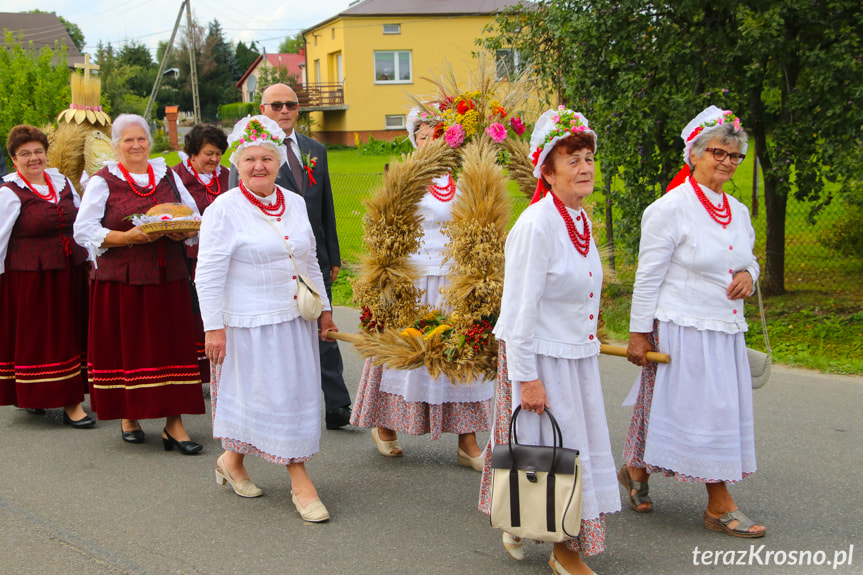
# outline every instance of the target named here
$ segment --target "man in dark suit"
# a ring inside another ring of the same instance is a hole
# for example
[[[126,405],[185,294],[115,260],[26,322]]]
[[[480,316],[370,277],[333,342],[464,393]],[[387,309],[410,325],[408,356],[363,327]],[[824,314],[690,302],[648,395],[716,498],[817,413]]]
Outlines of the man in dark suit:
[[[262,94],[261,113],[277,122],[286,135],[287,155],[289,161],[280,168],[276,183],[286,189],[302,196],[305,200],[309,219],[316,239],[318,258],[328,297],[332,300],[331,285],[338,275],[341,261],[336,226],[333,198],[328,169],[327,151],[325,147],[313,139],[298,133],[294,128],[300,112],[296,93],[286,84],[275,84],[266,88]],[[336,341],[319,341],[322,387],[325,403],[325,420],[327,429],[336,429],[349,424],[351,399],[343,378],[343,365],[341,355]],[[232,166],[229,178],[229,187],[238,185],[237,169]]]

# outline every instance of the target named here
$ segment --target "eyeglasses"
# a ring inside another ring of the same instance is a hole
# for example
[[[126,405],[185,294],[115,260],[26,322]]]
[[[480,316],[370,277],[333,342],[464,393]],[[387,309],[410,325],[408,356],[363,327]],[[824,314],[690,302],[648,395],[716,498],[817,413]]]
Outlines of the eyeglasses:
[[[15,155],[18,158],[25,160],[29,159],[32,156],[41,157],[45,157],[46,153],[44,149],[37,149],[32,152],[28,151],[17,152]]]
[[[299,106],[298,101],[290,101],[286,102],[279,102],[265,103],[261,105],[270,106],[276,112],[280,112],[283,106],[289,111],[293,111],[297,110]]]
[[[745,158],[745,154],[739,153],[730,153],[723,149],[719,148],[705,148],[705,152],[712,152],[714,160],[721,163],[728,157],[733,165],[740,165]]]

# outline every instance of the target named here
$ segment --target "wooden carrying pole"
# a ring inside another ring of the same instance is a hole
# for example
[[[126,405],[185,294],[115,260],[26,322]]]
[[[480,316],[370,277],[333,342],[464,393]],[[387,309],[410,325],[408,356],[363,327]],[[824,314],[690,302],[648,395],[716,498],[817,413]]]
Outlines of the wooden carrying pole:
[[[362,336],[355,334],[345,333],[330,331],[327,335],[327,339],[342,341],[355,344],[361,342]],[[626,357],[627,355],[625,347],[611,345],[605,344],[601,344],[600,348],[600,352],[607,355],[622,357]],[[656,363],[670,363],[671,360],[669,355],[657,352],[647,352],[647,360]]]

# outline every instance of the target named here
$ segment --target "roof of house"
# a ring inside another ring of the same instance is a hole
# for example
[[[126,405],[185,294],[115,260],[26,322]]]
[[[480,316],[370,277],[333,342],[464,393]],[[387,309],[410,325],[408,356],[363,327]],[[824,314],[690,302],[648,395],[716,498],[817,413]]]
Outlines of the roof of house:
[[[283,53],[281,54],[263,54],[258,56],[236,84],[236,88],[241,88],[243,84],[251,73],[260,65],[265,55],[270,66],[287,68],[288,73],[302,78],[302,69],[305,65],[305,53],[298,54],[292,53]]]
[[[312,30],[341,17],[392,16],[430,15],[483,15],[492,14],[510,6],[524,3],[523,0],[361,0],[340,13],[321,22],[307,29]]]
[[[54,48],[57,41],[65,45],[67,49],[67,59],[70,66],[84,62],[84,58],[55,14],[47,13],[16,13],[0,12],[0,30],[9,30],[16,35],[20,34],[25,42],[32,42],[34,48],[38,51],[45,47]],[[3,35],[0,35],[0,44],[4,43]]]

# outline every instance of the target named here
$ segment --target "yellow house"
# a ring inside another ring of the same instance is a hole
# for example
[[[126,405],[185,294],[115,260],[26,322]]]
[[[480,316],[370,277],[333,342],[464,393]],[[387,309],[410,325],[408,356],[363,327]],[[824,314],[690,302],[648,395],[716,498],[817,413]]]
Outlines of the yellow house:
[[[306,94],[300,94],[302,107],[312,111],[315,138],[325,143],[353,145],[356,132],[363,142],[370,136],[379,139],[389,139],[405,134],[405,120],[411,106],[407,94],[435,94],[434,85],[421,78],[438,76],[448,61],[459,78],[465,78],[476,63],[471,54],[478,49],[474,41],[483,35],[484,26],[493,22],[496,11],[520,2],[516,0],[364,0],[352,4],[348,9],[304,31],[306,55]],[[515,60],[511,51],[501,51],[496,55],[500,70]]]

